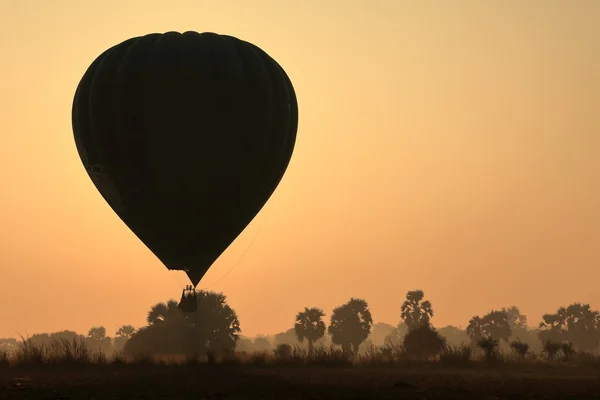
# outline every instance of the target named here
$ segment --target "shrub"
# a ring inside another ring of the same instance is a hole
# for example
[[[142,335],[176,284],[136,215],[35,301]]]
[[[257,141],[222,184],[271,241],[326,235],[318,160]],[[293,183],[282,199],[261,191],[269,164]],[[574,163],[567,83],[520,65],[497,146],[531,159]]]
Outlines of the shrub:
[[[510,343],[510,345],[511,349],[522,358],[526,358],[525,357],[529,350],[529,344],[522,342],[518,340],[516,340]]]
[[[565,360],[569,360],[576,352],[574,349],[573,344],[569,342],[563,342],[561,345],[561,350],[563,354],[563,356]]]
[[[446,339],[437,332],[434,328],[427,324],[425,324],[410,330],[405,336],[403,340],[403,346],[404,350],[408,356],[423,359],[429,359],[438,355],[443,351],[446,346]]]
[[[490,337],[485,337],[478,340],[477,344],[484,352],[485,359],[489,361],[497,359],[497,349],[499,344],[498,340]]]
[[[561,343],[552,341],[550,340],[546,340],[543,345],[543,351],[547,356],[551,360],[555,358],[559,350],[561,349],[562,345]]]
[[[288,344],[279,344],[273,351],[275,359],[280,362],[287,362],[291,361],[292,357],[292,346]]]

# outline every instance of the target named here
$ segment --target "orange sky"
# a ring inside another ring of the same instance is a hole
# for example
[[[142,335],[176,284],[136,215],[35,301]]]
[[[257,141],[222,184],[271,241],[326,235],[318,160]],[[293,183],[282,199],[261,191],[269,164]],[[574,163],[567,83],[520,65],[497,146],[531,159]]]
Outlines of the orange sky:
[[[88,178],[77,155],[71,131],[71,103],[77,83],[94,58],[109,47],[129,37],[153,32],[196,30],[230,34],[259,45],[283,66],[295,85],[301,114],[296,150],[285,178],[265,208],[210,270],[198,286],[224,292],[239,315],[244,334],[273,333],[292,327],[295,313],[305,306],[319,306],[328,313],[354,295],[368,300],[375,320],[397,324],[401,302],[407,290],[421,288],[434,305],[434,325],[466,325],[471,316],[514,303],[537,325],[542,314],[577,300],[600,309],[600,138],[600,2],[593,0],[495,1],[308,0],[298,1],[156,1],[4,0],[0,2],[0,288],[0,336],[71,329],[86,333],[91,326],[102,324],[112,333],[122,324],[142,325],[151,304],[178,296],[187,282],[183,272],[168,272],[109,208]],[[247,250],[232,273],[216,284]]]

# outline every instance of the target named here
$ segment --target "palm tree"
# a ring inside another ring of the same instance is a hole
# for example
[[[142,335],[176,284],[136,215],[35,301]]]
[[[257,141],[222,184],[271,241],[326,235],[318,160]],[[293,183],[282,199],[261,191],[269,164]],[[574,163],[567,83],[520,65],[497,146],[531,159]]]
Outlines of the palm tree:
[[[114,346],[116,350],[121,350],[127,341],[130,340],[133,335],[136,331],[135,327],[131,325],[122,325],[115,333]]]
[[[185,321],[185,316],[183,312],[179,309],[177,301],[173,300],[169,300],[168,302],[164,303],[158,303],[152,306],[147,316],[147,321],[149,325],[155,325],[165,323],[181,323]]]
[[[227,303],[227,299],[225,294],[200,290],[197,294],[197,310],[184,316],[191,325],[197,329],[206,342],[207,348],[217,352],[230,352],[234,351],[238,339],[241,332],[240,322],[236,313]]]
[[[92,327],[88,332],[88,336],[91,340],[98,341],[102,340],[106,338],[106,329],[102,326],[98,326],[100,327]]]
[[[401,318],[407,325],[410,330],[423,325],[430,325],[430,318],[433,317],[433,312],[431,304],[429,301],[422,301],[424,297],[424,292],[421,290],[417,290],[413,291],[409,291],[406,296],[406,300],[401,307]]]
[[[135,332],[135,327],[131,325],[123,325],[116,331],[115,336],[118,338],[123,338],[124,340],[128,340]]]
[[[178,346],[168,341],[179,341],[178,345],[184,346],[188,349],[195,349],[199,351],[208,351],[221,352],[229,354],[234,350],[241,330],[239,320],[234,310],[227,304],[225,296],[221,293],[201,291],[196,293],[197,311],[185,313],[179,309],[178,303],[174,300],[154,305],[148,313],[147,320],[149,326],[141,329],[132,335],[131,339],[126,343],[124,351],[129,351],[135,348],[142,348],[148,344],[143,341],[153,342],[153,346],[161,346],[166,351],[172,351]]]
[[[106,353],[111,347],[111,339],[106,336],[106,329],[102,326],[97,327],[92,327],[88,332],[87,343],[93,351],[101,351]]]
[[[326,328],[325,323],[321,320],[325,315],[322,309],[316,308],[305,308],[304,311],[297,314],[294,328],[296,336],[301,343],[306,339],[308,343],[308,351],[310,357],[313,353],[313,343],[318,340],[324,335]]]
[[[341,306],[334,309],[331,318],[330,326],[328,327],[328,331],[332,337],[332,342],[342,346],[342,350],[346,353],[352,353],[356,354],[361,343],[366,340],[370,332],[373,322],[371,314],[366,300],[351,298],[349,302]]]

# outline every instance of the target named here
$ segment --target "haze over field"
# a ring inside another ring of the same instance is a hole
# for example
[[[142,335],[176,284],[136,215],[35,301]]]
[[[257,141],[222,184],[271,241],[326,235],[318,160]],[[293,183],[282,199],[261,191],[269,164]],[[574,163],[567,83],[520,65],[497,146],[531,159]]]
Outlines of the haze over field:
[[[296,149],[284,179],[263,210],[205,276],[197,288],[223,292],[239,316],[244,336],[281,332],[293,327],[295,312],[311,305],[330,311],[353,296],[367,299],[375,320],[396,324],[405,292],[420,287],[435,306],[435,326],[465,326],[471,317],[514,303],[536,324],[543,314],[576,301],[600,307],[600,157],[600,25],[600,3],[593,1],[432,1],[425,3],[394,0],[303,2],[180,1],[170,7],[159,1],[104,2],[11,0],[0,2],[0,188],[0,301],[7,305],[1,313],[0,337],[68,329],[83,332],[100,323],[113,333],[122,324],[144,325],[146,312],[152,304],[178,297],[188,281],[182,272],[169,272],[106,204],[88,177],[75,150],[71,125],[71,108],[75,88],[89,64],[105,49],[130,37],[155,32],[196,30],[230,34],[258,44],[281,64],[293,81],[299,104],[300,119]]]

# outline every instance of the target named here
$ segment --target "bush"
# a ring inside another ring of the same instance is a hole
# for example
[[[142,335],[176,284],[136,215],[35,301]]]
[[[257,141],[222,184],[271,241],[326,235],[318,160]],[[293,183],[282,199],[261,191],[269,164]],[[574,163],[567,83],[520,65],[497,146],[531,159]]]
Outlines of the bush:
[[[552,341],[550,340],[546,340],[543,345],[543,351],[547,356],[549,359],[553,360],[556,356],[560,349],[561,349],[562,345],[561,343]]]
[[[446,339],[439,334],[435,329],[429,325],[423,325],[410,330],[403,339],[403,346],[404,350],[409,357],[414,357],[422,359],[429,359],[438,355],[443,351],[446,346]]]
[[[292,357],[292,346],[288,344],[280,344],[276,346],[276,347],[273,351],[275,359],[280,362],[287,362],[291,361]]]
[[[569,342],[565,342],[561,344],[561,349],[565,360],[569,360],[576,352],[573,347],[573,344]]]
[[[497,349],[499,344],[498,340],[490,337],[485,337],[478,340],[477,344],[484,352],[485,359],[489,361],[497,359]]]
[[[529,344],[522,342],[518,340],[516,340],[510,343],[510,345],[512,350],[522,358],[526,358],[525,357],[529,350]]]

